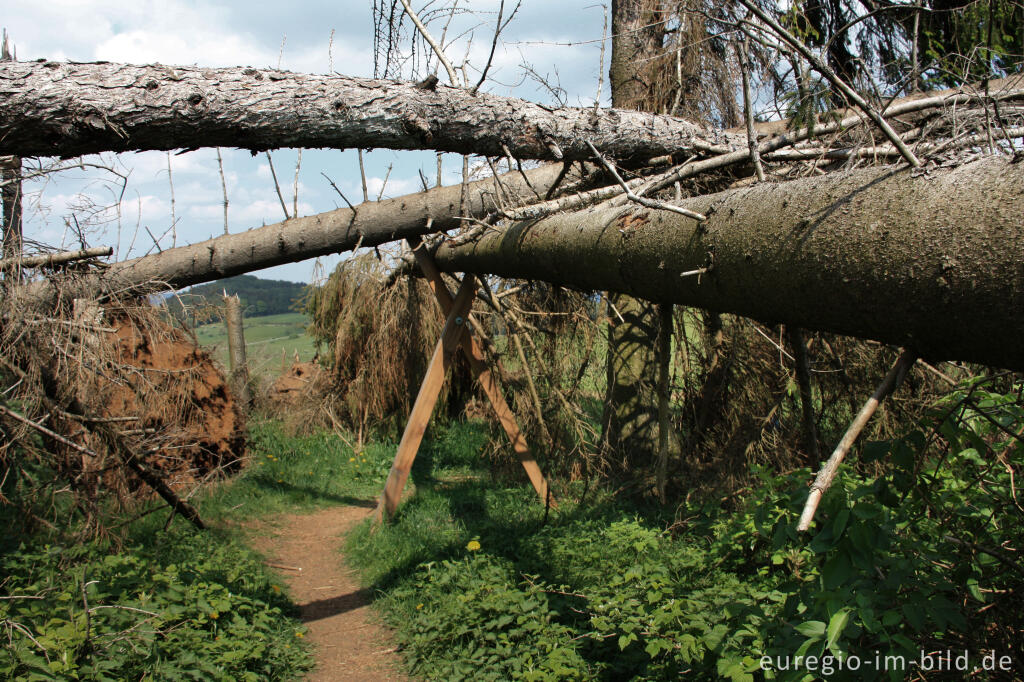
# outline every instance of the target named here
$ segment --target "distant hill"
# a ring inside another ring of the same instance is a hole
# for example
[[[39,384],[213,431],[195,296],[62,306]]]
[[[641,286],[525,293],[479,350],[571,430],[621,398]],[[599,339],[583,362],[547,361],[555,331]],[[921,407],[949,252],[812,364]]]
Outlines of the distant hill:
[[[292,312],[301,309],[301,302],[306,294],[306,284],[277,280],[268,280],[249,275],[241,275],[195,286],[167,300],[169,310],[175,317],[183,318],[182,303],[190,309],[193,323],[202,321],[204,309],[221,306],[223,293],[240,296],[245,317],[257,317]]]

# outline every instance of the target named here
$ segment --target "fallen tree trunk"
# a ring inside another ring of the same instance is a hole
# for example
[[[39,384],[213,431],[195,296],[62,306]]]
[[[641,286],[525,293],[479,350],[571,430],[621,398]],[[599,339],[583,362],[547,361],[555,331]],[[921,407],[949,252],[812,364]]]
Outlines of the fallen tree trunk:
[[[225,146],[257,151],[280,147],[300,147],[422,149],[495,156],[510,154],[520,159],[585,159],[591,155],[585,140],[615,158],[649,157],[675,153],[685,155],[741,143],[739,136],[703,128],[679,118],[623,110],[568,108],[553,109],[520,99],[477,93],[442,85],[303,74],[268,69],[141,66],[112,63],[69,63],[40,61],[0,64],[0,154],[65,157],[107,151],[132,151]]]
[[[704,224],[673,212],[630,207],[563,214],[486,233],[475,243],[441,247],[435,258],[442,269],[542,280],[579,289],[623,291],[654,302],[677,303],[815,330],[834,332],[905,346],[927,358],[967,360],[1024,371],[1024,218],[1024,165],[999,156],[925,174],[904,169],[866,169],[775,184],[763,184],[687,200],[682,205],[709,217]],[[683,275],[709,266],[711,271],[700,275]]]
[[[468,183],[465,189],[465,206],[462,205],[463,187],[459,185],[433,188],[424,192],[288,220],[243,232],[224,235],[191,245],[167,249],[159,253],[113,264],[100,274],[84,278],[76,284],[75,296],[93,296],[128,290],[180,289],[192,285],[298,261],[456,228],[460,225],[460,216],[482,217],[495,210],[503,199],[523,197],[537,200],[549,190],[561,174],[561,164],[552,164],[520,173],[510,173],[500,176],[500,193],[493,178]],[[41,282],[24,293],[28,298],[37,301],[53,300],[57,292],[48,282]]]
[[[841,333],[910,347],[927,359],[959,359],[1024,370],[1024,265],[1024,221],[1019,216],[1024,197],[1024,164],[990,157],[958,168],[921,172],[875,168],[731,190],[685,201],[686,207],[709,216],[704,224],[672,212],[631,207],[566,213],[486,233],[478,242],[441,248],[436,257],[442,269],[542,280],[585,290],[607,290],[628,293],[656,302],[677,303],[744,315],[770,323],[784,322],[806,329]],[[113,265],[103,275],[76,284],[76,296],[163,284],[176,288],[285,263],[420,234],[457,225],[459,186],[455,186],[273,225]],[[488,210],[490,200],[481,193],[493,179],[475,183],[467,214]],[[26,306],[54,300],[54,286],[42,283],[27,294]],[[503,180],[527,192],[526,183],[509,173]],[[556,168],[532,171],[553,178]],[[680,276],[710,266],[711,273]]]

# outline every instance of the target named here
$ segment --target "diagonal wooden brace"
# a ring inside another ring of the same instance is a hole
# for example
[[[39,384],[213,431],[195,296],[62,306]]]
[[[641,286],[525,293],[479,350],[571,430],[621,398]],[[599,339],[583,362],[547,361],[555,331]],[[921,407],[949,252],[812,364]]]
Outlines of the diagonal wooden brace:
[[[432,356],[425,376],[421,385],[400,443],[382,495],[374,515],[377,523],[392,516],[397,508],[400,497],[436,403],[447,372],[468,329],[467,318],[476,290],[477,284],[475,276],[467,273],[464,278],[454,302],[448,312],[446,322]]]
[[[474,375],[480,383],[499,421],[511,443],[542,503],[553,507],[557,506],[546,481],[529,448],[525,438],[518,426],[512,411],[506,402],[500,389],[487,363],[481,347],[472,334],[472,329],[467,329],[461,347],[470,365]],[[453,304],[451,295],[431,254],[412,240],[407,241],[424,275],[445,314],[450,314]]]

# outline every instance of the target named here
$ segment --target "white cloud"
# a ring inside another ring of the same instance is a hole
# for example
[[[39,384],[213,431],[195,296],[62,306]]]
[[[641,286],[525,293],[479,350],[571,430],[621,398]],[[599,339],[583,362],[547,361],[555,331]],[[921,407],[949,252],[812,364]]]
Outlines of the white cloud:
[[[421,189],[421,182],[417,179],[405,179],[389,177],[385,185],[384,178],[374,176],[367,178],[367,188],[370,199],[373,200],[381,193],[382,188],[384,189],[383,198],[388,198],[400,196],[416,192]]]
[[[269,199],[260,199],[239,204],[235,202],[229,203],[229,221],[232,231],[246,229],[283,220],[283,213],[280,202],[275,198]],[[308,215],[315,212],[314,206],[301,200],[298,206],[300,215]],[[286,202],[290,213],[291,210],[291,202]]]

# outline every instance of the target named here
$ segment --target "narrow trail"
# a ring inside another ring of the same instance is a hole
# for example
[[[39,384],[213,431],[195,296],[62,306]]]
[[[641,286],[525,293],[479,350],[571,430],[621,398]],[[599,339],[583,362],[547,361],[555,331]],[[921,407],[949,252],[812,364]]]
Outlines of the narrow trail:
[[[366,517],[370,509],[342,505],[307,514],[285,516],[272,526],[264,525],[253,538],[253,545],[274,563],[303,570],[280,570],[288,584],[291,596],[300,607],[302,620],[309,629],[308,638],[314,646],[317,666],[306,678],[310,682],[359,681],[376,682],[381,680],[404,681],[409,679],[401,671],[401,663],[388,630],[377,623],[370,608],[371,592],[361,588],[353,572],[344,567],[340,548],[345,533],[354,525]]]

